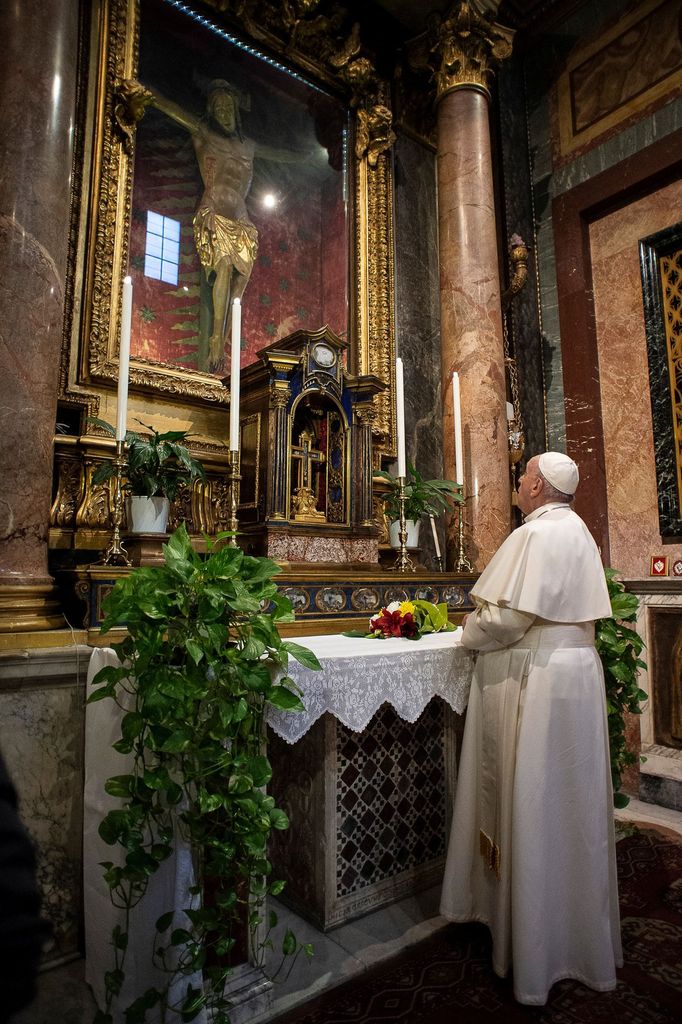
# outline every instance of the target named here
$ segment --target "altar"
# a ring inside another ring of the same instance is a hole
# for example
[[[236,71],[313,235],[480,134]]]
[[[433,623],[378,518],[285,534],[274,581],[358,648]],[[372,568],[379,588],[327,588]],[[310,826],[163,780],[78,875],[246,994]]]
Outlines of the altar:
[[[323,669],[319,673],[296,665],[290,672],[302,689],[306,712],[295,715],[272,710],[268,716],[268,755],[273,766],[272,794],[291,819],[290,830],[274,835],[269,854],[287,885],[280,899],[324,931],[441,881],[456,777],[456,746],[469,691],[473,662],[471,654],[459,645],[460,630],[423,636],[418,642],[401,639],[373,640],[347,638],[339,635],[304,637],[302,642],[316,653]]]
[[[465,710],[473,663],[471,654],[459,645],[460,630],[422,637],[418,642],[401,639],[367,640],[334,635],[306,637],[303,643],[317,654],[323,670],[313,671],[291,662],[291,674],[303,691],[304,713],[292,713],[269,709],[267,749],[273,766],[272,795],[291,814],[291,830],[276,834],[269,853],[278,875],[289,883],[281,898],[324,930],[440,880],[447,836],[447,820],[455,778],[455,717]],[[113,856],[96,832],[100,820],[117,801],[103,792],[106,778],[125,770],[124,757],[112,749],[123,711],[109,700],[86,705],[84,856],[86,943],[86,977],[101,1002],[103,971],[110,960],[110,935],[122,912],[113,907],[101,876],[100,862]],[[142,959],[160,907],[187,906],[187,892],[193,881],[189,854],[180,841],[174,858],[154,880],[150,907],[136,907],[130,925],[133,966],[129,983],[139,992],[155,982],[155,968]],[[88,672],[88,693],[98,670],[116,659],[111,648],[94,649]]]

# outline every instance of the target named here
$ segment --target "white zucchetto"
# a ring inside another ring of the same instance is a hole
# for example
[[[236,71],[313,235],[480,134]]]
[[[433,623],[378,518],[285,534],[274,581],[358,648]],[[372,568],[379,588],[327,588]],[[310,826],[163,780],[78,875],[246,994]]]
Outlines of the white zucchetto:
[[[563,494],[573,495],[577,488],[579,480],[579,470],[575,462],[569,457],[562,453],[549,451],[544,453],[539,456],[538,468],[545,480]]]

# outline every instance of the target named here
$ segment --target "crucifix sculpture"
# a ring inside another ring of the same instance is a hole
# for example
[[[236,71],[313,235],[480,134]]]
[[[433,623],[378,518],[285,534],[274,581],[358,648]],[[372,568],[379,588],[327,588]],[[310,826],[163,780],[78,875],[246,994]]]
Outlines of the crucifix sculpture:
[[[325,455],[313,447],[314,435],[304,429],[299,436],[299,444],[291,446],[291,458],[299,461],[298,472],[298,485],[295,490],[292,499],[292,520],[311,522],[326,522],[326,515],[316,508],[317,498],[312,484],[313,468],[314,463],[320,466],[325,462]]]

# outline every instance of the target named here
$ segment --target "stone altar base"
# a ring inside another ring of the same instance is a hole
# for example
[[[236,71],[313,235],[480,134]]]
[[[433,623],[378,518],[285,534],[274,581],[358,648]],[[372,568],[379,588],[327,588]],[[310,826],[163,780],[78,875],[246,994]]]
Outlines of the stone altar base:
[[[391,706],[383,705],[363,733],[355,733],[327,713],[293,746],[268,730],[268,754],[273,766],[272,796],[291,818],[290,830],[276,834],[268,852],[274,866],[272,877],[287,880],[281,900],[324,931],[442,881],[456,774],[457,737],[463,721],[438,697],[431,701],[415,724],[402,721]]]

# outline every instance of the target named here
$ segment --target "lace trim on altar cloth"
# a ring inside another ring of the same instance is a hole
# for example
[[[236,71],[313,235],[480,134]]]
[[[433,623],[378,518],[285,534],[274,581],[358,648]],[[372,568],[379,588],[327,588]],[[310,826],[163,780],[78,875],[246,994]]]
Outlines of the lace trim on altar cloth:
[[[302,689],[305,712],[285,712],[270,707],[267,714],[267,723],[285,742],[296,743],[324,713],[329,713],[353,731],[362,732],[383,704],[390,704],[402,720],[414,723],[434,696],[440,697],[459,715],[466,709],[473,667],[473,654],[460,646],[452,633],[433,636],[417,641],[347,640],[349,644],[364,645],[367,654],[344,657],[336,655],[325,657],[325,642],[330,638],[301,638],[301,643],[314,650],[322,664],[322,671],[315,671],[291,664],[290,675]]]

